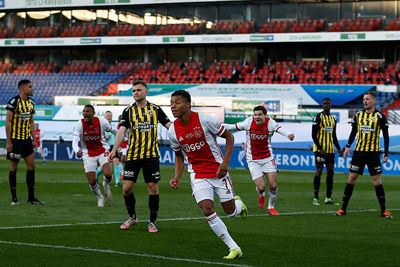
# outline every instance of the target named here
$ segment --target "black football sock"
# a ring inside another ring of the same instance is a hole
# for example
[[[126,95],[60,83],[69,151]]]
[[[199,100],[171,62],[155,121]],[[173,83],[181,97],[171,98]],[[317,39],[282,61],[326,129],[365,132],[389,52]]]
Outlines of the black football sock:
[[[14,200],[17,196],[16,195],[16,171],[10,171],[9,174],[9,183],[12,197]]]
[[[320,182],[320,176],[315,175],[314,178],[314,198],[319,198],[319,194]]]
[[[345,188],[343,197],[342,210],[346,211],[348,203],[352,195],[354,187],[354,184],[351,184],[347,183]]]
[[[156,223],[155,222],[156,220],[158,215],[159,205],[159,195],[149,195],[149,199],[150,217],[150,222]]]
[[[35,180],[35,171],[33,170],[27,170],[26,177],[26,181],[28,189],[28,201],[30,202],[34,200],[35,198],[34,194]]]
[[[136,200],[134,195],[133,192],[130,195],[126,196],[124,196],[125,204],[126,207],[128,212],[129,216],[135,219],[136,219],[136,213],[135,208]]]
[[[327,198],[331,198],[333,189],[333,174],[328,174],[326,178],[326,187],[327,185],[326,192],[326,196]]]
[[[386,209],[385,204],[385,195],[383,185],[381,184],[382,185],[375,186],[376,194],[377,197],[381,208],[381,213],[384,213]]]

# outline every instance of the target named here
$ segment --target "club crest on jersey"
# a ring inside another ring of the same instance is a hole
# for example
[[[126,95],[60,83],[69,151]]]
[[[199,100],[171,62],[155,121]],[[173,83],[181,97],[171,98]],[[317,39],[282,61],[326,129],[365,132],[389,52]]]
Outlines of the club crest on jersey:
[[[196,138],[200,138],[202,135],[202,130],[201,132],[200,127],[195,127],[194,130],[194,135]]]

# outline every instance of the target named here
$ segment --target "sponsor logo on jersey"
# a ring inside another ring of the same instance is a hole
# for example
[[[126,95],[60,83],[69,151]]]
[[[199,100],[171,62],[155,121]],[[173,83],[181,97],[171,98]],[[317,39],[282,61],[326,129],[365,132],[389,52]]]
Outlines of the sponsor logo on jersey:
[[[251,139],[256,140],[263,140],[268,138],[268,135],[261,135],[255,134],[251,134],[250,137]]]
[[[101,136],[96,135],[98,136],[87,136],[87,135],[83,137],[84,141],[93,141],[101,139]]]
[[[181,135],[179,139],[180,142],[184,140]]]
[[[205,144],[205,142],[203,141],[200,142],[192,144],[186,144],[182,145],[182,149],[183,148],[185,152],[192,152],[198,150],[200,150]]]

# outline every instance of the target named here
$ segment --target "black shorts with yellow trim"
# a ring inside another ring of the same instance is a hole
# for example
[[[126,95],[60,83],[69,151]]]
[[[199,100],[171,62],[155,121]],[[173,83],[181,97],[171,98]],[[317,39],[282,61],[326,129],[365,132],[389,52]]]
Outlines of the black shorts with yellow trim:
[[[361,152],[355,151],[353,155],[352,160],[350,166],[350,172],[353,173],[357,173],[361,175],[362,175],[365,167],[365,165],[367,165],[370,175],[372,176],[383,173],[382,172],[382,167],[380,157],[380,152]]]
[[[11,139],[11,144],[12,142],[13,147],[12,151],[7,153],[7,159],[13,161],[18,161],[22,158],[24,158],[30,155],[34,152],[32,140],[31,138],[27,138],[29,139],[21,140],[15,139]]]
[[[123,175],[123,179],[132,181],[136,183],[139,173],[142,168],[143,173],[144,181],[147,183],[152,182],[157,184],[160,180],[160,172],[159,157],[155,158],[150,158],[127,161],[126,160]]]
[[[315,153],[314,151],[315,159],[316,164],[320,164],[333,163],[335,162],[335,154],[333,153],[326,153],[323,157],[319,151],[316,151]]]

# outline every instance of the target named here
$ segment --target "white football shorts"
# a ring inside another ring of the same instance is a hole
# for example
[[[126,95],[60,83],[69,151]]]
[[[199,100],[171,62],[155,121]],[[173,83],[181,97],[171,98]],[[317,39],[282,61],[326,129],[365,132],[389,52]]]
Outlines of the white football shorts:
[[[270,158],[256,160],[252,160],[248,161],[248,166],[251,174],[252,180],[259,178],[264,176],[264,173],[270,173],[277,172],[278,170],[276,164],[276,162],[274,158],[270,157]]]
[[[122,155],[126,156],[127,152],[127,148],[119,148],[119,152],[123,153],[122,154]]]
[[[96,172],[97,168],[97,167],[99,164],[101,169],[104,164],[108,163],[108,160],[109,152],[107,149],[106,152],[94,157],[89,157],[88,155],[84,156],[83,157],[83,163],[84,165],[85,173],[90,172]]]
[[[194,179],[195,173],[191,173],[190,178],[193,195],[198,203],[203,200],[208,199],[214,201],[214,194],[218,195],[219,199],[221,203],[234,199],[234,192],[233,188],[232,181],[228,174],[223,178],[217,179],[219,178],[208,178]]]

